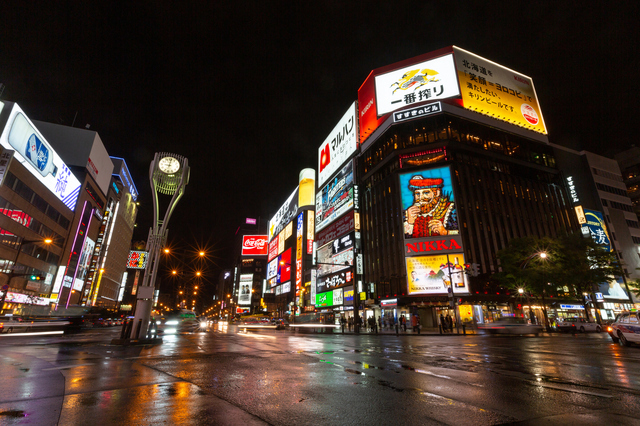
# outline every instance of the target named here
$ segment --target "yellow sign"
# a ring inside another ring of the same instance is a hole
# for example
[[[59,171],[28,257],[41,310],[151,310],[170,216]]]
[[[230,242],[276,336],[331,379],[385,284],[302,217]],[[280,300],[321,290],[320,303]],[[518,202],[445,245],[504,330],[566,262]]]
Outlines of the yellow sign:
[[[458,47],[454,47],[454,54],[459,83],[464,106],[466,108],[500,120],[544,134],[547,134],[534,86],[531,78],[490,61]]]
[[[462,253],[448,254],[449,264],[447,264],[447,255],[440,255],[409,257],[405,258],[406,263],[408,287],[408,294],[448,294],[448,290],[453,282],[453,290],[454,294],[464,294],[468,293],[468,285],[466,276],[464,273],[464,256]]]
[[[582,206],[577,206],[576,205],[575,210],[578,220],[579,224],[586,224],[587,222],[586,216],[585,215]]]

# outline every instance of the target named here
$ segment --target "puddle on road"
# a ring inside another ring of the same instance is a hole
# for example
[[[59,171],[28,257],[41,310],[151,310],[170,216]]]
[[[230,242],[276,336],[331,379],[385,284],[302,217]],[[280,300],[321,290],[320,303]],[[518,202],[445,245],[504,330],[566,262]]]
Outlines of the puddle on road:
[[[26,417],[26,416],[22,410],[8,410],[6,411],[2,411],[0,412],[0,416],[12,417],[15,418]]]

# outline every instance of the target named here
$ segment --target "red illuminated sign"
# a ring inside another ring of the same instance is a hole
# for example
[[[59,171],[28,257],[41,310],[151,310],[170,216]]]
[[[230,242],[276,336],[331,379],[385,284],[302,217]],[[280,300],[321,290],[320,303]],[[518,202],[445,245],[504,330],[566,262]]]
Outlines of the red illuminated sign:
[[[285,283],[291,279],[291,247],[281,254],[280,259],[278,266],[277,281],[280,283]]]
[[[455,236],[435,238],[427,238],[416,240],[408,240],[405,243],[405,256],[413,256],[430,252],[446,253],[447,252],[460,252],[462,249],[462,243],[460,235]]]
[[[267,243],[268,239],[268,235],[243,235],[242,256],[268,256],[268,247],[269,247]]]
[[[148,252],[144,251],[130,251],[129,257],[127,263],[127,268],[132,269],[145,269],[147,261],[148,256]]]
[[[275,258],[278,254],[279,235],[276,235],[270,242],[268,245],[268,261],[270,261]]]

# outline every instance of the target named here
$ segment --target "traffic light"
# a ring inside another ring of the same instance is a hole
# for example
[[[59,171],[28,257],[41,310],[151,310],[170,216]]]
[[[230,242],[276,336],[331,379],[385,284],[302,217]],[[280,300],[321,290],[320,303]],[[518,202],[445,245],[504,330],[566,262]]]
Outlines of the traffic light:
[[[45,279],[45,277],[40,275],[31,275],[30,278],[31,281],[40,281]]]
[[[464,273],[468,275],[472,274],[471,273],[471,264],[464,264]]]

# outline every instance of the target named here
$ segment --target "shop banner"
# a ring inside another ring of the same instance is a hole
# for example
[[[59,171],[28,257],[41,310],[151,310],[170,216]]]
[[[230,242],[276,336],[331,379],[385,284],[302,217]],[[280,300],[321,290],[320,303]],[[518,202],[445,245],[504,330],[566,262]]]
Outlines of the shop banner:
[[[333,240],[346,233],[355,229],[354,212],[351,211],[338,219],[316,234],[316,243],[317,247],[321,247]]]

